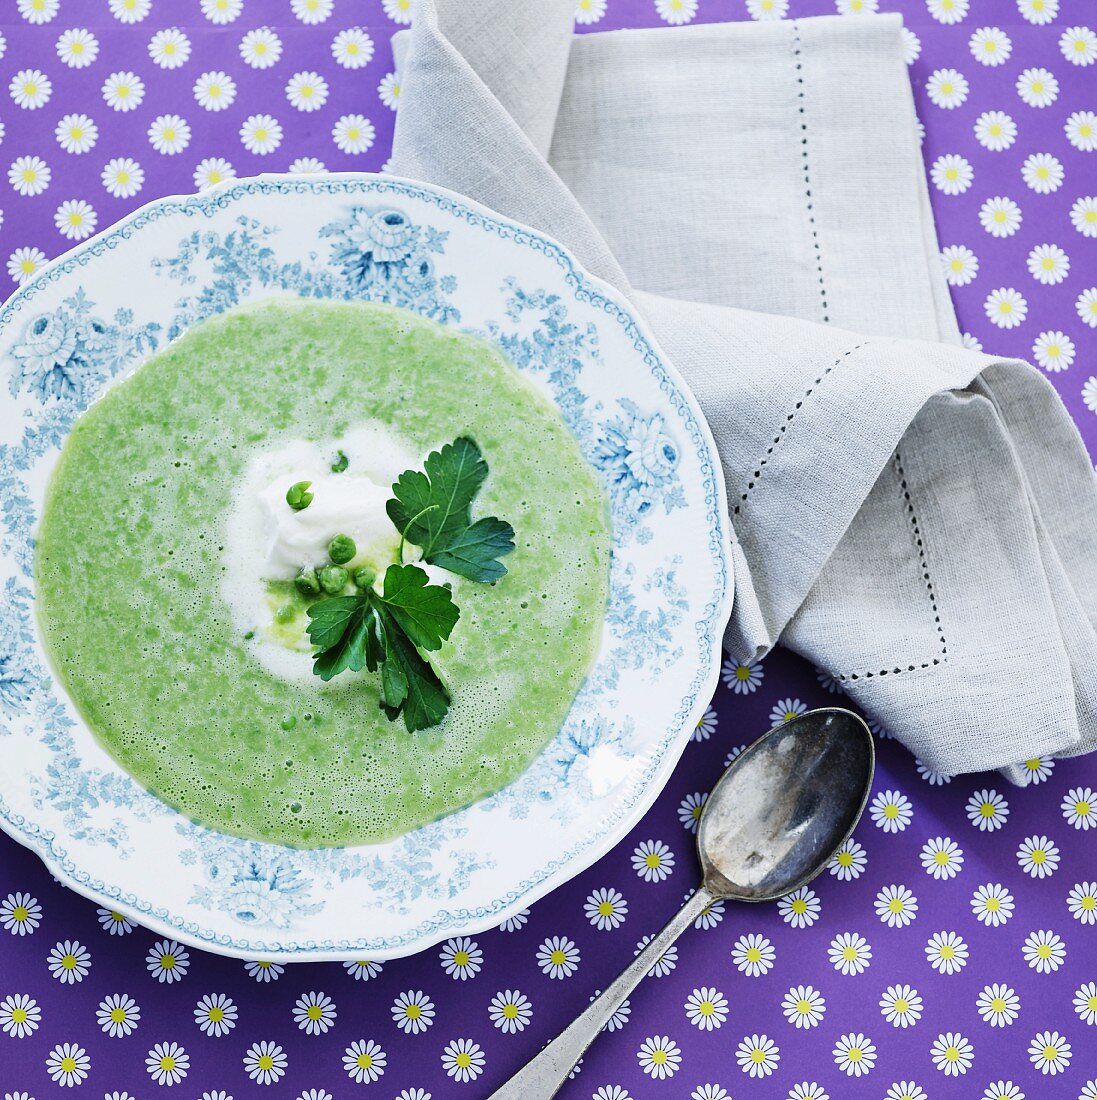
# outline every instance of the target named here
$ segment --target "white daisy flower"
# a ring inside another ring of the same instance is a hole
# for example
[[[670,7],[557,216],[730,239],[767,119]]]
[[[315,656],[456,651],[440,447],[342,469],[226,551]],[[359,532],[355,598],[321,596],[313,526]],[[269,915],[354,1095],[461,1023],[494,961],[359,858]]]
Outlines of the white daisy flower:
[[[951,286],[965,286],[972,281],[979,272],[979,260],[975,253],[962,244],[951,244],[941,251],[941,261],[945,271],[945,282]]]
[[[841,933],[831,941],[828,950],[829,959],[834,968],[844,975],[859,975],[871,964],[872,950],[867,941],[858,933]]]
[[[675,858],[672,851],[664,842],[656,840],[648,840],[640,843],[634,850],[631,859],[633,869],[644,882],[661,882],[674,872]]]
[[[22,69],[13,76],[9,84],[9,92],[16,105],[23,109],[34,110],[44,106],[50,99],[52,92],[52,83],[47,75],[39,69]]]
[[[646,975],[660,978],[668,975],[676,968],[678,956],[677,947],[672,943],[656,960],[648,970]],[[634,950],[634,956],[638,956],[653,938],[651,935],[646,935],[638,941]]]
[[[691,740],[695,742],[707,741],[715,730],[718,723],[718,715],[710,704],[697,723],[691,736]]]
[[[915,32],[904,26],[901,30],[901,45],[904,62],[909,66],[920,57],[922,47],[921,41]]]
[[[1078,111],[1072,113],[1068,118],[1064,128],[1065,135],[1070,143],[1078,150],[1088,152],[1097,149],[1097,113],[1090,111]]]
[[[1043,108],[1054,102],[1058,95],[1059,87],[1057,79],[1049,70],[1042,68],[1028,68],[1023,71],[1016,81],[1016,90],[1022,101],[1032,107]]]
[[[41,1019],[41,1010],[37,1002],[27,994],[13,994],[5,997],[0,1003],[0,1029],[12,1038],[21,1039],[33,1034],[39,1026]]]
[[[721,1085],[709,1083],[696,1087],[690,1095],[690,1100],[732,1100],[730,1095]],[[597,1094],[591,1100],[603,1100]],[[626,1095],[619,1100],[631,1100]]]
[[[1061,802],[1061,810],[1067,822],[1075,828],[1086,832],[1091,828],[1097,828],[1097,792],[1088,787],[1074,787],[1069,790]]]
[[[398,994],[391,1007],[391,1015],[398,1028],[407,1034],[422,1034],[432,1025],[436,1013],[434,1003],[422,990],[409,990]]]
[[[746,744],[733,747],[726,756],[723,762],[724,769],[728,768],[735,759],[743,752],[746,747]]]
[[[1039,282],[1045,285],[1056,285],[1065,279],[1070,269],[1069,257],[1058,245],[1045,244],[1034,247],[1027,258],[1028,272]]]
[[[856,841],[850,838],[838,850],[828,865],[829,872],[841,881],[853,881],[860,877],[867,865],[867,856],[863,847]]]
[[[981,790],[974,793],[967,801],[967,820],[981,832],[992,833],[1006,824],[1006,819],[1009,815],[1009,803],[995,790]]]
[[[374,144],[375,130],[371,120],[357,113],[340,116],[332,130],[332,138],[338,148],[347,154],[358,154],[366,152]]]
[[[882,889],[877,893],[875,901],[875,911],[879,919],[889,927],[905,927],[915,919],[918,909],[917,897],[905,886],[892,884]]]
[[[761,662],[751,661],[744,663],[738,662],[728,659],[723,662],[721,675],[724,682],[735,694],[750,694],[755,692],[761,684],[764,677],[765,670]]]
[[[1076,310],[1080,319],[1090,327],[1097,328],[1097,286],[1083,291],[1076,300]]]
[[[809,1029],[820,1024],[826,1010],[825,997],[811,985],[797,985],[789,989],[782,999],[782,1008],[787,1021],[798,1029]]]
[[[219,157],[204,158],[196,167],[193,176],[194,183],[196,190],[204,190],[223,182],[235,179],[236,175],[235,170],[229,161]]]
[[[773,1073],[780,1059],[779,1047],[765,1034],[753,1034],[746,1037],[738,1044],[736,1055],[738,1063],[743,1072],[754,1078],[768,1077]]]
[[[974,893],[971,900],[971,907],[975,916],[980,922],[989,927],[998,927],[1004,925],[1012,916],[1014,908],[1014,899],[1011,893],[1000,884],[992,883],[980,886]]]
[[[528,998],[517,990],[506,990],[497,993],[489,1004],[489,1017],[496,1028],[507,1034],[519,1033],[524,1030],[532,1016],[532,1006]]]
[[[1023,943],[1022,952],[1027,964],[1039,973],[1053,973],[1060,968],[1066,955],[1065,945],[1060,936],[1049,930],[1041,930],[1030,933]]]
[[[794,928],[809,928],[820,918],[821,904],[816,893],[809,886],[804,886],[778,900],[778,909],[784,922]]]
[[[388,73],[382,79],[378,86],[378,95],[385,106],[393,110],[397,109],[401,88],[401,83],[396,73]]]
[[[519,911],[506,919],[498,926],[498,930],[505,932],[513,932],[519,930],[529,921],[530,910],[527,908]]]
[[[239,132],[241,141],[247,150],[257,155],[267,155],[275,151],[281,144],[283,133],[281,124],[273,116],[265,114],[255,114],[248,117],[242,125]]]
[[[1070,214],[1072,223],[1075,229],[1085,237],[1097,237],[1097,196],[1079,197],[1072,206]]]
[[[263,1040],[252,1044],[248,1049],[243,1059],[243,1067],[249,1078],[257,1084],[268,1085],[276,1083],[284,1076],[288,1063],[288,1058],[280,1045],[272,1041]]]
[[[934,70],[926,84],[927,95],[934,104],[945,109],[952,109],[963,104],[969,92],[969,85],[964,75],[957,70],[949,68]]]
[[[89,971],[91,963],[90,953],[76,940],[66,940],[57,943],[51,950],[48,957],[48,964],[51,975],[63,984],[74,984],[82,981]]]
[[[1059,39],[1060,50],[1067,61],[1078,66],[1088,66],[1097,61],[1097,36],[1092,29],[1084,26],[1076,26],[1065,29]]]
[[[1034,358],[1041,367],[1049,372],[1054,373],[1068,369],[1075,359],[1075,346],[1071,338],[1061,331],[1054,330],[1040,333],[1032,348]]]
[[[715,927],[724,919],[725,904],[723,900],[718,899],[708,902],[694,921],[694,928],[700,930],[709,930]],[[691,891],[684,894],[683,901],[687,900],[691,897],[693,892]]]
[[[1087,925],[1097,924],[1097,882],[1082,882],[1076,884],[1067,895],[1067,905],[1072,916],[1081,923]]]
[[[657,1080],[664,1080],[674,1076],[680,1067],[681,1059],[681,1050],[670,1037],[655,1035],[644,1040],[637,1052],[637,1058],[640,1066],[644,1073]]]
[[[8,275],[20,286],[29,280],[47,261],[46,254],[39,249],[32,247],[21,247],[12,252],[9,256],[7,264]],[[10,929],[15,934],[21,934],[14,929]]]
[[[900,1081],[892,1084],[884,1095],[883,1100],[928,1100],[927,1094],[918,1084],[912,1081]]]
[[[630,1094],[625,1089],[618,1085],[604,1085],[595,1090],[591,1100],[633,1100]]]
[[[974,335],[965,332],[961,334],[961,341],[962,345],[965,349],[980,352],[983,350],[983,345]]]
[[[270,68],[280,59],[283,48],[281,40],[275,32],[267,26],[250,31],[241,39],[239,51],[244,62],[252,68],[260,70]]]
[[[36,898],[26,892],[21,891],[8,894],[0,904],[0,925],[13,935],[22,936],[33,934],[41,922],[42,909]],[[11,266],[9,262],[9,274],[16,277],[11,271]],[[31,250],[23,249],[19,251],[26,252]]]
[[[1061,162],[1051,154],[1039,153],[1028,156],[1022,166],[1022,176],[1027,186],[1039,194],[1053,193],[1061,186],[1064,178],[1064,170]]]
[[[190,143],[191,130],[188,122],[179,115],[167,114],[155,117],[148,130],[148,139],[156,151],[165,155],[174,155],[184,150]]]
[[[374,44],[366,30],[360,27],[345,29],[335,36],[332,43],[332,54],[337,63],[348,69],[359,69],[368,64],[374,54]]]
[[[113,158],[104,168],[100,176],[103,185],[110,195],[119,198],[130,198],[140,190],[144,182],[144,171],[138,163],[131,158]]]
[[[124,935],[130,933],[137,925],[120,912],[98,907],[96,911],[100,926],[111,935]]]
[[[299,997],[294,1004],[293,1015],[294,1021],[300,1029],[309,1035],[325,1034],[333,1025],[338,1014],[334,1001],[324,992],[313,991]]]
[[[937,1069],[949,1076],[959,1076],[966,1073],[973,1063],[974,1051],[971,1043],[962,1034],[949,1032],[939,1035],[932,1045],[931,1056]]]
[[[109,1036],[114,1038],[127,1036],[135,1030],[141,1018],[140,1008],[135,1000],[127,994],[112,994],[103,999],[98,1006],[96,1017],[101,1030]]]
[[[177,69],[186,63],[191,53],[191,43],[186,34],[178,28],[166,28],[156,32],[150,40],[148,48],[149,56],[158,67],[167,70]]]
[[[995,983],[984,986],[977,999],[976,1006],[981,1018],[993,1027],[1004,1027],[1013,1023],[1018,1018],[1020,1007],[1020,1000],[1015,991],[1005,984]]]
[[[780,20],[787,16],[789,7],[788,0],[746,0],[747,11],[751,19],[758,21]]]
[[[944,880],[950,879],[959,874],[964,861],[963,852],[951,838],[939,837],[930,840],[921,848],[921,862],[924,870],[934,878]]]
[[[196,1024],[205,1035],[216,1038],[226,1035],[236,1026],[238,1011],[234,1001],[225,994],[206,994],[198,1001],[194,1011],[194,1019]]]
[[[835,0],[838,14],[845,15],[874,14],[878,12],[878,0]]]
[[[193,87],[193,93],[196,101],[201,108],[215,112],[229,108],[235,100],[237,91],[236,84],[232,77],[225,71],[205,71],[196,80]]]
[[[244,963],[245,970],[249,976],[258,983],[262,984],[277,981],[285,972],[284,966],[268,960],[251,960]]]
[[[201,9],[205,18],[213,24],[222,25],[235,21],[243,11],[243,0],[201,0]]]
[[[596,928],[602,931],[615,929],[623,923],[628,913],[628,903],[620,892],[611,888],[598,888],[588,895],[584,909],[588,921]]]
[[[147,1054],[145,1061],[147,1071],[154,1082],[159,1085],[172,1086],[179,1083],[187,1076],[189,1068],[189,1056],[181,1045],[175,1042],[162,1042],[154,1045]]]
[[[927,7],[931,16],[940,23],[951,25],[960,22],[968,14],[969,0],[927,0]]]
[[[293,74],[286,86],[286,97],[295,109],[305,112],[318,111],[326,102],[329,94],[327,81],[318,73],[311,71],[303,71]]]
[[[999,328],[1012,329],[1022,324],[1027,315],[1027,301],[1019,292],[1012,288],[997,288],[985,297],[984,308],[987,318]]]
[[[876,795],[870,805],[870,816],[877,827],[888,833],[897,833],[906,829],[913,817],[913,807],[909,800],[898,790],[887,790]]]
[[[679,805],[678,812],[679,821],[687,831],[693,834],[697,832],[698,825],[703,808],[708,796],[707,792],[696,792],[683,799]]]
[[[91,1058],[84,1049],[76,1043],[67,1042],[56,1045],[50,1052],[46,1062],[46,1069],[51,1079],[57,1084],[63,1087],[72,1087],[80,1084],[87,1078],[91,1065]]]
[[[578,0],[574,16],[576,24],[587,25],[596,23],[604,17],[606,9],[606,0]]]
[[[172,940],[159,940],[146,955],[146,970],[161,983],[171,984],[184,978],[189,967],[189,952],[177,942]]]
[[[995,237],[1003,238],[1013,235],[1021,225],[1022,213],[1019,206],[1011,199],[999,195],[986,200],[980,208],[979,218],[984,230]]]
[[[873,1069],[877,1057],[875,1044],[863,1033],[849,1033],[840,1037],[832,1052],[835,1062],[844,1073],[851,1077],[860,1077],[866,1075]]]
[[[913,987],[904,984],[888,986],[879,1002],[880,1010],[886,1021],[895,1027],[904,1029],[917,1023],[922,1014],[923,999]]]
[[[970,188],[974,175],[970,162],[964,157],[954,154],[946,154],[937,158],[931,167],[930,175],[934,186],[943,193],[949,195],[962,194]]]
[[[56,45],[56,53],[62,63],[71,68],[78,69],[86,68],[97,58],[99,50],[98,40],[89,30],[81,28],[73,28],[65,31],[59,36]]]
[[[1060,856],[1058,847],[1044,835],[1033,835],[1026,838],[1017,850],[1016,857],[1022,869],[1033,878],[1042,879],[1051,876],[1058,867]]]
[[[121,112],[129,112],[139,107],[144,98],[145,92],[144,82],[134,72],[120,71],[109,74],[102,86],[102,94],[106,103],[111,109]]]
[[[467,937],[457,937],[447,940],[439,954],[439,958],[446,974],[456,980],[466,980],[475,976],[482,969],[483,954],[476,942]]]
[[[822,689],[831,694],[836,694],[841,695],[845,694],[845,688],[841,680],[834,676],[829,672],[821,668],[816,668],[815,671],[817,681]]]
[[[1000,66],[1008,60],[1012,52],[1012,41],[1004,31],[997,27],[983,27],[976,30],[969,39],[969,48],[974,58],[982,64],[993,67]]]
[[[925,952],[927,959],[932,967],[941,974],[952,975],[962,970],[968,961],[969,950],[965,941],[957,933],[950,931],[941,931],[931,936],[926,945]]]
[[[1082,985],[1075,993],[1073,1002],[1076,1013],[1083,1022],[1089,1025],[1097,1025],[1097,983],[1091,981]]]
[[[60,4],[60,0],[17,0],[17,5],[21,18],[32,24],[39,25],[47,23],[56,17]]]
[[[1045,25],[1053,20],[1058,15],[1059,7],[1059,0],[1017,0],[1018,9],[1023,18],[1036,25]]]
[[[442,1065],[448,1076],[462,1083],[466,1083],[476,1079],[483,1071],[486,1059],[481,1047],[471,1039],[458,1039],[446,1044],[441,1057]]]
[[[1055,1075],[1063,1071],[1070,1065],[1072,1050],[1071,1045],[1059,1032],[1043,1031],[1034,1037],[1028,1048],[1029,1057],[1033,1067],[1045,1075]]]
[[[770,941],[763,935],[751,933],[739,937],[733,946],[731,954],[732,959],[739,971],[751,977],[764,976],[772,969],[776,955],[775,949]]]
[[[323,22],[330,18],[334,8],[334,0],[290,0],[292,12],[298,20],[307,25],[315,25]]]
[[[702,1031],[710,1031],[720,1028],[727,1019],[728,1011],[728,1002],[725,996],[713,987],[698,987],[691,992],[684,1005],[688,1021]]]
[[[996,110],[982,113],[977,119],[974,128],[975,137],[981,145],[991,151],[1002,151],[1009,148],[1016,141],[1017,129],[1015,121],[1005,112]]]
[[[943,787],[947,783],[952,783],[954,776],[945,771],[935,771],[926,763],[914,757],[914,770],[932,787]],[[975,265],[978,267],[978,260]]]
[[[581,959],[579,951],[575,943],[566,937],[554,936],[543,941],[538,950],[536,957],[541,970],[552,979],[564,979],[572,976],[576,970]]]
[[[420,1088],[403,1089],[394,1100],[431,1100],[431,1094],[425,1090]],[[315,1100],[332,1100],[332,1097],[319,1097]],[[298,1100],[313,1100],[313,1098],[303,1096]]]
[[[342,965],[349,975],[357,980],[367,981],[381,974],[384,964],[366,959],[345,961]]]
[[[323,162],[317,158],[311,157],[301,157],[295,159],[289,166],[288,171],[290,174],[301,175],[311,175],[324,173],[327,169]]]
[[[1082,387],[1081,393],[1083,402],[1090,411],[1097,413],[1097,376],[1090,376]]]
[[[1025,1100],[1025,1094],[1011,1081],[999,1080],[988,1085],[982,1095],[981,1100]]]
[[[1055,768],[1055,760],[1050,757],[1035,757],[1023,761],[1023,766],[1026,779],[1025,786],[1037,785],[1047,779]]]
[[[769,713],[769,721],[775,726],[791,720],[807,712],[808,706],[798,699],[789,697],[779,700]]]
[[[126,24],[133,24],[143,21],[148,15],[151,9],[151,0],[109,0],[109,6],[111,13],[116,20]]]

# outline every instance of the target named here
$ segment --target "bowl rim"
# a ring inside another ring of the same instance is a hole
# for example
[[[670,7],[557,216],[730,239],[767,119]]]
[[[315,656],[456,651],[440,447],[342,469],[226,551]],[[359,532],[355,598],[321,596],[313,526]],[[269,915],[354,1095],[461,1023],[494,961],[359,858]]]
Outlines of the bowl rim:
[[[348,961],[365,957],[378,961],[403,957],[426,950],[455,935],[475,935],[494,928],[581,873],[607,854],[643,817],[662,792],[696,725],[718,687],[723,651],[723,635],[733,607],[735,582],[732,547],[734,541],[721,462],[716,444],[699,403],[679,371],[668,360],[647,323],[623,292],[588,270],[569,248],[549,235],[448,188],[388,173],[330,172],[313,176],[271,172],[224,181],[195,194],[157,196],[49,261],[0,305],[0,333],[18,309],[63,273],[81,266],[81,258],[115,235],[124,240],[133,235],[134,224],[219,198],[227,201],[262,192],[262,185],[291,182],[300,193],[333,181],[346,184],[378,180],[441,197],[485,220],[534,239],[564,260],[565,279],[577,288],[587,287],[625,316],[695,419],[701,442],[708,451],[715,494],[718,558],[727,584],[710,600],[707,618],[712,644],[706,675],[697,678],[693,701],[676,731],[670,729],[649,751],[662,753],[659,765],[614,824],[535,883],[518,890],[519,897],[486,916],[464,920],[459,928],[441,928],[389,949],[313,948],[264,951],[197,934],[80,881],[65,865],[69,853],[53,847],[58,835],[12,812],[0,794],[0,830],[35,853],[59,882],[103,908],[119,913],[157,935],[203,951],[246,960],[262,957],[279,962]]]

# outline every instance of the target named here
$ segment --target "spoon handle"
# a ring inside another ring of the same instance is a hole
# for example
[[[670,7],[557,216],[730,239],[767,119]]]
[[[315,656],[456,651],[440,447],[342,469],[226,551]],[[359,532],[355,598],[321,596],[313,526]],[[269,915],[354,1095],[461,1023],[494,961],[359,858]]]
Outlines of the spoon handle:
[[[488,1100],[550,1100],[564,1083],[572,1069],[615,1012],[665,952],[715,898],[705,887],[701,885],[661,931],[657,933],[634,960],[596,1000],[532,1060],[491,1096]]]

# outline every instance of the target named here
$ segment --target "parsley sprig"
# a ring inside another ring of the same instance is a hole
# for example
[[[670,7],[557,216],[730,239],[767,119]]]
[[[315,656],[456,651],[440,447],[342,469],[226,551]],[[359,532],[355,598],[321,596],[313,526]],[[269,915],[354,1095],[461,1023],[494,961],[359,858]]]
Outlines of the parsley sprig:
[[[307,632],[314,647],[314,672],[326,682],[344,670],[380,672],[381,706],[391,721],[402,715],[407,730],[414,732],[440,723],[447,713],[451,696],[425,654],[437,651],[450,636],[460,614],[448,587],[430,584],[428,574],[417,565],[403,562],[405,543],[418,546],[422,560],[477,582],[494,582],[507,573],[499,558],[515,549],[512,525],[492,516],[472,521],[470,508],[489,471],[476,442],[463,436],[427,456],[423,471],[406,470],[392,486],[394,497],[387,502],[386,512],[401,535],[399,562],[388,566],[379,592],[375,585],[365,585],[355,593],[320,600],[309,607]]]

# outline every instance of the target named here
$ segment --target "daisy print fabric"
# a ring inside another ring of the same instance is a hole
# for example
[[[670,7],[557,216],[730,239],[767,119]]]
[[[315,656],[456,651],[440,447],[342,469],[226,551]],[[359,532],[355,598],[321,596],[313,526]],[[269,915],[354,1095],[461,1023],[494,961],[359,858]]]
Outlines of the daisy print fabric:
[[[992,774],[958,777],[931,771],[875,727],[879,768],[862,823],[816,880],[770,906],[710,905],[620,1009],[559,1094],[574,1100],[1097,1100],[1097,758],[1025,761],[1023,788]],[[712,783],[753,737],[814,707],[843,705],[841,685],[780,650],[760,664],[729,654],[718,686],[662,796],[628,836],[591,869],[499,926],[448,939],[412,958],[309,965],[216,957],[78,896],[55,882],[32,854],[0,836],[0,1100],[180,1098],[187,1100],[338,1100],[350,1096],[427,1100],[487,1097],[602,991],[696,887],[696,828]],[[0,10],[0,277],[9,293],[53,258],[156,196],[192,192],[256,172],[382,170],[401,92],[388,38],[411,20],[413,0],[5,0]],[[1097,456],[1097,10],[1085,0],[577,0],[577,31],[901,11],[942,262],[968,345],[1031,360],[1063,397]],[[0,652],[0,715],[6,684]]]

